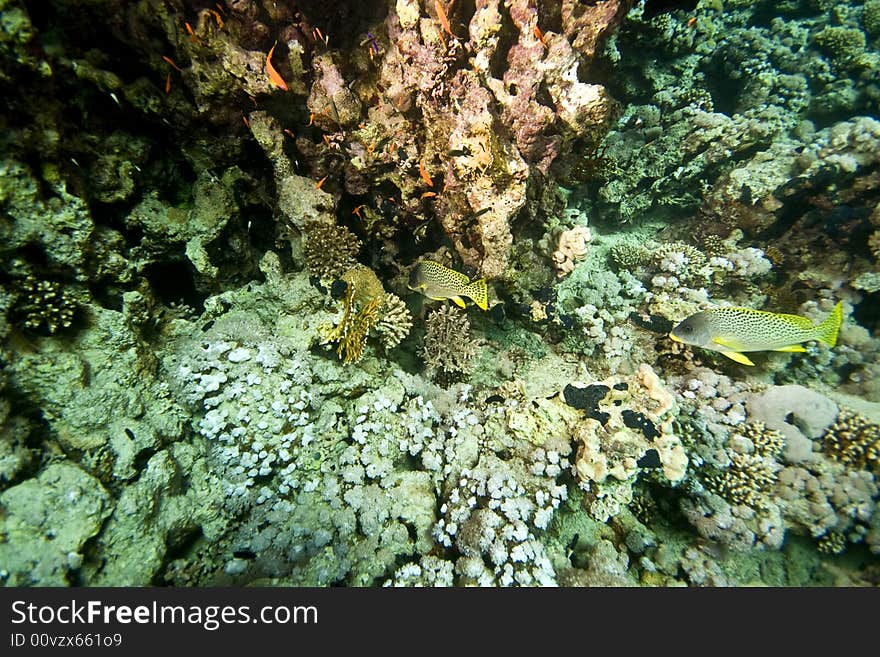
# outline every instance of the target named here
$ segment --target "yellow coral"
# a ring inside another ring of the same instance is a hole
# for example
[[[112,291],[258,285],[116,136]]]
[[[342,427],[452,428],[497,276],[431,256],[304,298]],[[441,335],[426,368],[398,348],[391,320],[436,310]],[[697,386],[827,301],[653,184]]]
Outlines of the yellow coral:
[[[336,353],[346,363],[357,362],[362,358],[368,332],[381,319],[381,312],[386,300],[386,294],[381,283],[372,270],[362,265],[356,265],[345,272],[340,278],[346,285],[343,301],[343,316],[336,326],[325,324],[318,327],[318,334],[322,344],[338,342]]]

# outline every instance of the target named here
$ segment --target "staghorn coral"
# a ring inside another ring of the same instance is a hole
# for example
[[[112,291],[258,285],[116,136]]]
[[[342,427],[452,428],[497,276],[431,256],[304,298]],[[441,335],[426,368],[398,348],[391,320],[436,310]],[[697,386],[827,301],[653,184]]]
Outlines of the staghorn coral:
[[[432,376],[441,380],[452,379],[468,375],[474,369],[474,358],[477,352],[477,345],[470,331],[470,323],[466,313],[451,305],[444,305],[431,312],[426,321],[426,333],[421,351],[422,358]]]
[[[342,274],[340,280],[344,284],[342,317],[336,325],[324,324],[318,327],[318,334],[322,344],[337,342],[337,354],[345,363],[358,362],[362,357],[369,331],[379,322],[386,303],[386,294],[381,283],[372,270],[362,265],[356,265]]]
[[[341,225],[314,222],[306,225],[304,234],[303,251],[309,274],[325,282],[332,281],[340,277],[345,272],[357,264],[356,258],[361,246],[360,240],[346,227]]]
[[[628,270],[632,270],[639,266],[643,265],[651,259],[652,251],[641,244],[621,241],[614,244],[609,252],[611,259],[619,269]]]
[[[863,416],[847,408],[842,408],[835,423],[829,427],[822,438],[823,450],[834,460],[856,469],[871,471],[880,476],[880,425],[871,422]]]

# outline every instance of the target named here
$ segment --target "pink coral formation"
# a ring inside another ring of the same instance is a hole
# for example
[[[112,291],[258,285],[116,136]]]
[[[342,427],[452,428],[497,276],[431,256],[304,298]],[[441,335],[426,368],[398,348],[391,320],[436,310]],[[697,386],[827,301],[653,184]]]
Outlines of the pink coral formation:
[[[560,234],[557,247],[552,256],[558,278],[563,278],[573,270],[578,261],[582,259],[587,253],[587,245],[592,238],[590,229],[585,226],[577,226],[569,230],[564,231]]]

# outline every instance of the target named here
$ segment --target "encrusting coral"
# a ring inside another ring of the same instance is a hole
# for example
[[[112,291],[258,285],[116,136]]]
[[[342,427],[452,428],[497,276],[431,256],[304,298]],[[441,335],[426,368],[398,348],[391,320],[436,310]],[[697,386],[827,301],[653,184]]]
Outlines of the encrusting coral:
[[[680,440],[674,433],[673,424],[677,407],[673,394],[666,389],[653,369],[648,364],[641,364],[634,375],[627,377],[614,377],[588,385],[568,385],[561,394],[567,404],[583,411],[586,416],[572,430],[578,449],[573,469],[586,493],[585,504],[593,518],[603,521],[615,515],[632,500],[632,488],[641,469],[659,469],[670,483],[684,479],[688,459]]]

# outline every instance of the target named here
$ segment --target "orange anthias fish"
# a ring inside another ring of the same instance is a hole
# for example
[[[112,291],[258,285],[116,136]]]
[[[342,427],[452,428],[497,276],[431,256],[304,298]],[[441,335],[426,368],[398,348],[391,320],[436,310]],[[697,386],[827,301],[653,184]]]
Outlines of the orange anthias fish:
[[[435,10],[443,28],[448,34],[454,38],[457,38],[450,25],[447,14],[443,7],[441,0],[435,0]]]
[[[429,187],[433,187],[434,184],[431,178],[427,173],[423,166],[422,162],[420,160],[419,165],[419,173],[421,178]]]
[[[272,47],[269,52],[266,59],[266,68],[270,83],[280,88],[285,91],[287,91],[288,87],[285,81],[273,66],[271,62],[272,55],[277,44],[277,41]]]

